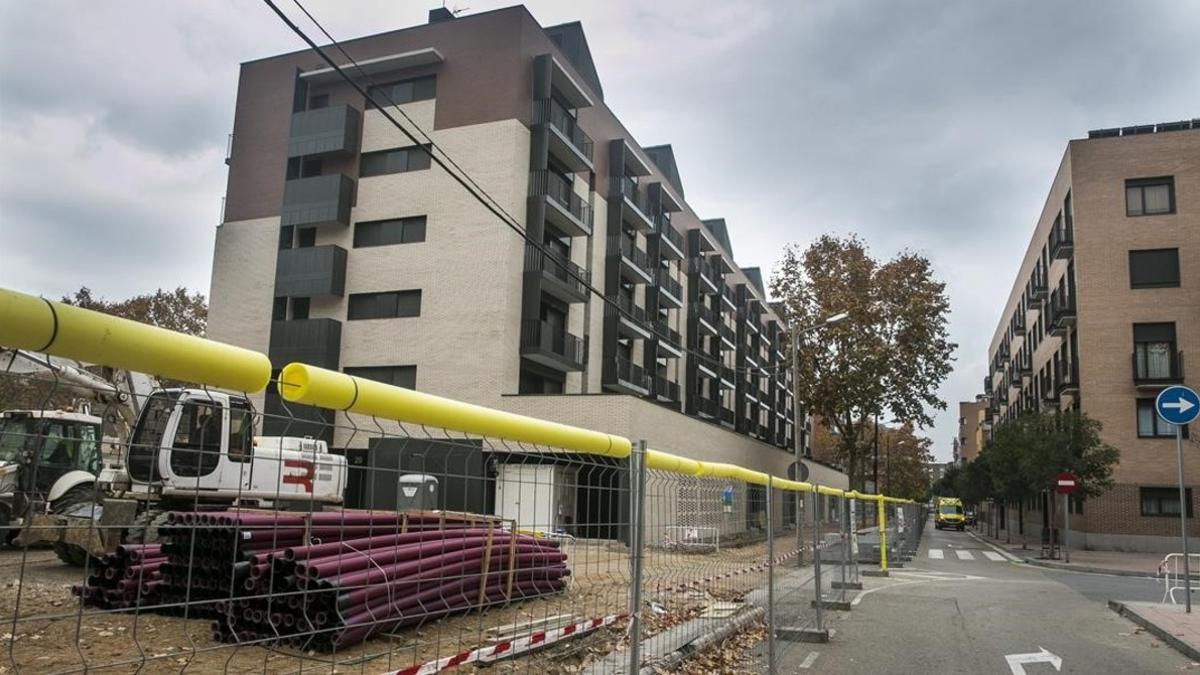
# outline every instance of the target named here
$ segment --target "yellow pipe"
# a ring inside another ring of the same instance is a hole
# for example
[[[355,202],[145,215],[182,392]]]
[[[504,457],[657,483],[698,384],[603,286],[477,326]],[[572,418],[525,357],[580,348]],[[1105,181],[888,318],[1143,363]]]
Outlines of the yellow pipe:
[[[880,563],[880,572],[886,574],[887,572],[887,545],[886,522],[884,499],[881,497],[876,500],[877,508],[877,517],[879,529]]]
[[[817,492],[820,494],[830,496],[844,497],[846,493],[840,489],[824,486],[817,486]]]
[[[691,459],[652,449],[648,449],[645,458],[646,469],[659,470],[672,473],[695,476],[700,471],[700,462]]]
[[[278,388],[281,396],[287,402],[320,407],[477,435],[533,444],[616,458],[627,458],[631,453],[631,442],[627,439],[614,435],[487,408],[381,383],[300,363],[291,363],[281,371]]]
[[[268,358],[261,353],[120,318],[0,288],[0,345],[10,348],[30,350],[70,359],[149,374],[154,376],[240,392],[252,393],[264,390],[270,378],[271,366]]]

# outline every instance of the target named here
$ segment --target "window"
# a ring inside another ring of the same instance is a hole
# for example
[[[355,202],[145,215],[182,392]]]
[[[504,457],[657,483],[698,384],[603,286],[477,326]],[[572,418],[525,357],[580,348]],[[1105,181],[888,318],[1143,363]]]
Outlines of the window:
[[[288,300],[286,296],[274,297],[272,316],[273,320],[285,320],[287,313],[287,302]]]
[[[1173,375],[1173,361],[1175,354],[1175,323],[1170,323],[1133,324],[1136,366],[1138,377],[1146,379],[1170,379]]]
[[[292,313],[292,320],[305,320],[309,318],[310,304],[310,298],[306,297],[297,297],[291,299]]]
[[[308,108],[310,110],[319,109],[328,107],[329,103],[329,94],[322,94],[310,96]]]
[[[348,367],[343,369],[345,374],[382,383],[410,389],[416,389],[416,377],[417,367],[413,365],[404,365],[402,366],[360,367]]]
[[[1154,399],[1137,399],[1137,433],[1139,438],[1174,438],[1176,426],[1165,422],[1159,418],[1155,409]],[[1183,425],[1182,429],[1184,438],[1188,438],[1188,427]]]
[[[1174,181],[1172,176],[1142,179],[1132,179],[1126,181],[1126,202],[1127,216],[1157,215],[1175,213]]]
[[[322,175],[323,163],[321,158],[306,157],[302,158],[296,157],[288,160],[286,172],[286,180],[310,177]]]
[[[378,293],[354,294],[350,296],[348,320],[380,319],[406,317],[415,317],[420,315],[421,299],[421,290],[416,290],[399,291]]]
[[[308,228],[300,228],[297,233],[297,248],[306,248],[315,246],[316,234],[316,228],[310,227]]]
[[[279,241],[279,249],[284,250],[292,248],[294,237],[294,226],[281,226]]]
[[[1180,275],[1178,249],[1174,248],[1167,249],[1135,250],[1129,252],[1129,267],[1131,288],[1153,288],[1176,287],[1180,286]]]
[[[1180,516],[1179,491],[1177,487],[1139,487],[1141,511],[1142,516],[1155,516],[1176,517]],[[1186,488],[1185,495],[1187,514],[1188,519],[1193,517],[1192,494],[1191,488]]]
[[[430,165],[430,158],[427,147],[418,146],[364,153],[361,160],[360,169],[360,178],[428,169]]]
[[[370,99],[377,102],[380,106],[399,105],[416,101],[433,99],[436,95],[436,76],[424,76],[371,87],[367,90]]]
[[[228,455],[231,461],[248,461],[252,458],[253,438],[253,419],[251,415],[251,411],[246,408],[245,404],[231,397],[230,406],[230,419],[228,447]]]
[[[354,234],[354,248],[424,242],[426,235],[426,216],[416,216],[406,218],[356,223]]]

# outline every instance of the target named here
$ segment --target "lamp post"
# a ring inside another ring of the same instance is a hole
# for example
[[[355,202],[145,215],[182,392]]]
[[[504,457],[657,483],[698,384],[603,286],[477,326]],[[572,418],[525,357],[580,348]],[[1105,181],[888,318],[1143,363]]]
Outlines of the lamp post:
[[[793,322],[791,333],[791,342],[793,377],[792,389],[794,414],[793,425],[795,464],[795,474],[794,479],[800,480],[800,470],[802,465],[803,451],[802,435],[799,428],[802,424],[800,402],[796,391],[800,376],[799,341],[801,336],[816,329],[836,323],[848,318],[848,313],[841,312],[828,317],[819,323],[803,328]],[[797,565],[802,563],[803,557],[800,553],[803,543],[801,509],[801,496],[797,492],[794,504],[795,510]]]

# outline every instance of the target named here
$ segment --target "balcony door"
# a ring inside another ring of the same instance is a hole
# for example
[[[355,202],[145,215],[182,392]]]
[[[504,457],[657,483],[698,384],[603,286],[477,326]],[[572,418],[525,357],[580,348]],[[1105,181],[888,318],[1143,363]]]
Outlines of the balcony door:
[[[1170,379],[1174,375],[1172,366],[1176,342],[1175,323],[1154,323],[1152,324],[1134,324],[1135,357],[1137,366],[1137,374],[1144,379],[1157,380]]]

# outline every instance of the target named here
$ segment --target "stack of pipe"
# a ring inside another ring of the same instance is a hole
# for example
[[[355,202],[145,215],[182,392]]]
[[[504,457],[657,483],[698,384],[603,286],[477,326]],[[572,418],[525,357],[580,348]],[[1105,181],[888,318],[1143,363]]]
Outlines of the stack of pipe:
[[[141,607],[161,612],[211,619],[214,639],[227,642],[265,642],[326,650],[357,644],[373,636],[451,614],[563,591],[569,571],[557,541],[536,538],[500,528],[495,520],[480,516],[422,513],[335,512],[298,513],[230,510],[214,512],[171,512],[159,530],[161,545],[123,547],[102,559],[101,572],[76,591],[88,605],[109,608]],[[130,573],[143,584],[140,604],[136,585],[128,584]]]
[[[105,609],[123,609],[156,604],[162,585],[161,567],[167,563],[167,557],[158,544],[148,545],[123,545],[100,558],[94,573],[89,576],[84,584],[71,587],[73,594],[82,598],[85,605]]]

